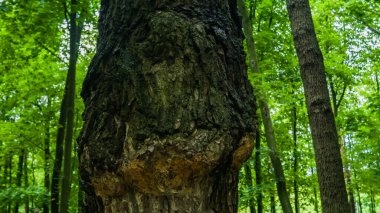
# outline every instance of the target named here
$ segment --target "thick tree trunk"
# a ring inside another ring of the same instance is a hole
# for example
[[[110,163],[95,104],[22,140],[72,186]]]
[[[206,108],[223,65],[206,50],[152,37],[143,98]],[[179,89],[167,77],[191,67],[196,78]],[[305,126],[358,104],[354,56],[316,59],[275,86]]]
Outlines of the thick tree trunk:
[[[301,70],[301,75],[303,82],[313,142],[316,159],[318,179],[322,202],[322,208],[324,213],[328,213],[349,212],[349,208],[343,172],[343,168],[338,141],[338,136],[330,101],[324,67],[323,57],[319,47],[315,32],[308,0],[287,0],[287,7],[291,24],[292,32]]]
[[[86,212],[237,212],[237,193],[238,171],[242,164],[251,154],[256,125],[255,104],[251,87],[246,75],[240,19],[236,11],[236,0],[187,1],[183,0],[171,1],[165,0],[152,2],[147,0],[117,0],[102,2],[99,25],[99,37],[96,54],[91,64],[83,86],[82,95],[85,102],[84,127],[79,138],[79,154],[82,183],[87,199]]]
[[[292,208],[290,202],[289,196],[287,192],[286,182],[284,173],[279,155],[276,146],[276,140],[273,126],[269,108],[268,104],[262,92],[258,91],[258,104],[264,126],[266,140],[270,151],[269,155],[270,155],[271,162],[274,169],[275,176],[278,196],[283,210],[286,213],[292,213]],[[244,0],[238,0],[238,6],[243,19],[243,26],[248,50],[249,64],[251,69],[255,74],[260,72],[258,65],[253,35],[252,34],[252,23],[248,15]]]

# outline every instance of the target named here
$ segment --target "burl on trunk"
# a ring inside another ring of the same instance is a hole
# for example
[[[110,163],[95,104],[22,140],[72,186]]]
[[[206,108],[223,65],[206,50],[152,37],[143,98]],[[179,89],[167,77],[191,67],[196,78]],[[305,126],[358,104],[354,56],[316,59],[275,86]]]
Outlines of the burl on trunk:
[[[101,5],[97,51],[90,66],[83,86],[82,95],[85,103],[84,126],[78,140],[82,186],[86,193],[86,212],[237,212],[237,193],[238,171],[241,165],[251,154],[256,126],[256,109],[254,96],[246,74],[244,54],[242,44],[241,20],[237,13],[235,0],[158,0],[154,1],[142,0],[103,0]]]

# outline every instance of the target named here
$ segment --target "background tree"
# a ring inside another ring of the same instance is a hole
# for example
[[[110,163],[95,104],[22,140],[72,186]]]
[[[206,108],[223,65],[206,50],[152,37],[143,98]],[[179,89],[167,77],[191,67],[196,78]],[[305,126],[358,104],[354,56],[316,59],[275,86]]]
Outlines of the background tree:
[[[323,212],[348,212],[349,208],[346,189],[343,172],[343,168],[338,141],[338,136],[335,124],[333,112],[331,106],[325,73],[323,58],[315,33],[309,4],[308,0],[287,0],[287,5],[294,41],[298,56],[305,93],[306,101],[312,134],[317,165],[317,170],[319,186],[321,195]]]
[[[276,145],[276,140],[269,108],[268,104],[262,91],[255,88],[258,93],[258,105],[260,109],[261,118],[264,125],[266,140],[268,144],[270,151],[270,157],[271,161],[274,171],[276,179],[277,192],[282,206],[283,211],[287,213],[293,212],[290,202],[288,193],[286,188],[286,181],[284,173],[279,156]],[[250,70],[255,73],[260,73],[257,57],[254,39],[252,33],[252,25],[251,20],[248,14],[244,0],[238,0],[238,5],[241,16],[242,14],[244,32],[246,40],[247,46],[248,58]],[[256,81],[259,85],[261,83]]]

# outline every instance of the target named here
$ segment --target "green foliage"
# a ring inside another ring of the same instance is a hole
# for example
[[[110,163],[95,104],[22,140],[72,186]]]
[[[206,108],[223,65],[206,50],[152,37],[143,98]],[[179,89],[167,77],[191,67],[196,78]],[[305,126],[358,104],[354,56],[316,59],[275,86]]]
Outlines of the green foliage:
[[[376,199],[380,197],[378,180],[380,175],[380,97],[379,93],[380,65],[380,35],[376,34],[380,22],[379,1],[364,1],[360,0],[342,1],[329,1],[313,0],[311,4],[314,24],[321,49],[323,53],[326,70],[326,75],[329,82],[332,104],[335,95],[337,109],[336,122],[344,152],[343,157],[344,163],[349,168],[356,201],[360,192],[363,211],[371,205],[371,192]],[[320,202],[319,194],[315,198],[314,191],[318,186],[313,151],[306,109],[304,103],[303,89],[299,74],[297,58],[295,54],[286,10],[285,2],[257,0],[246,0],[253,22],[253,33],[255,40],[261,74],[248,74],[253,85],[259,89],[261,93],[265,93],[270,106],[280,153],[292,201],[294,202],[294,194],[293,182],[296,177],[299,187],[301,212],[313,212],[315,201]],[[294,155],[294,142],[292,136],[293,108],[297,110],[297,139],[298,171],[296,175],[293,171]],[[250,190],[241,180],[240,185],[240,210],[248,207],[249,192],[253,190],[256,197],[259,186],[255,186]],[[264,185],[273,182],[273,176],[267,175],[264,179]],[[264,205],[269,206],[269,190],[265,191]],[[263,163],[263,172],[269,172]],[[245,178],[243,170],[240,179]],[[248,163],[253,164],[252,160]]]
[[[35,204],[41,206],[43,203],[49,199],[48,196],[49,193],[44,187],[40,186],[31,186],[27,187],[10,187],[0,191],[0,203],[5,204],[9,202],[24,202],[28,199],[34,198],[33,199],[33,201],[37,203]]]
[[[37,0],[27,1],[19,1],[0,1],[0,173],[0,213],[6,205],[19,202],[21,206],[27,197],[34,202],[28,204],[35,208],[42,209],[43,203],[50,202],[50,190],[44,188],[44,170],[48,171],[51,175],[55,150],[55,141],[60,107],[64,90],[68,59],[68,28],[67,17],[70,9],[60,1],[43,1]],[[84,27],[82,35],[84,41],[81,45],[77,68],[77,88],[75,119],[75,139],[79,133],[82,124],[81,115],[83,105],[79,94],[82,82],[90,60],[94,53],[95,42],[97,34],[96,29],[97,19],[96,15],[99,5],[99,1],[85,0],[79,6],[80,16],[77,20],[84,23]],[[24,163],[21,179],[21,187],[17,183],[19,154],[21,150],[26,150],[27,159]],[[45,160],[44,152],[45,146],[45,139],[49,141],[50,156]],[[77,211],[77,198],[72,196],[72,212]],[[78,180],[75,176],[73,193],[75,195],[79,189]],[[77,167],[75,163],[74,171]]]

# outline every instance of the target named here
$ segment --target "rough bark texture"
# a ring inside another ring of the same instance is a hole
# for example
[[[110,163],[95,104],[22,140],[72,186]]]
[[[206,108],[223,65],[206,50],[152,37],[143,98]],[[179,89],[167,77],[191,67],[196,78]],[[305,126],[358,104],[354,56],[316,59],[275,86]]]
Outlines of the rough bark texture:
[[[323,57],[319,47],[315,32],[308,0],[287,0],[287,7],[289,14],[294,41],[299,61],[304,88],[314,148],[316,159],[318,179],[321,196],[323,213],[327,213],[350,212],[349,208],[343,172],[343,168],[338,141],[338,136],[330,101],[325,72]]]
[[[270,151],[269,153],[271,162],[274,170],[276,181],[277,192],[282,208],[285,213],[292,213],[292,208],[290,202],[289,196],[287,192],[286,181],[283,168],[281,162],[276,146],[276,140],[274,130],[270,113],[269,106],[263,94],[258,90],[258,105],[260,109],[261,116],[264,126],[266,141]],[[249,17],[245,4],[245,0],[238,0],[238,7],[243,19],[244,32],[246,40],[248,52],[249,60],[249,64],[252,72],[256,73],[260,73],[255,47],[254,39],[252,33],[252,22]]]
[[[255,103],[252,90],[246,76],[240,19],[236,11],[236,1],[230,0],[191,1],[185,0],[168,1],[128,0],[117,0],[113,1],[102,1],[99,24],[99,38],[96,52],[83,86],[82,95],[85,103],[84,124],[79,140],[79,155],[82,186],[86,194],[86,212],[237,212],[237,193],[238,171],[241,165],[251,154],[255,129]]]

